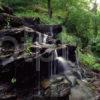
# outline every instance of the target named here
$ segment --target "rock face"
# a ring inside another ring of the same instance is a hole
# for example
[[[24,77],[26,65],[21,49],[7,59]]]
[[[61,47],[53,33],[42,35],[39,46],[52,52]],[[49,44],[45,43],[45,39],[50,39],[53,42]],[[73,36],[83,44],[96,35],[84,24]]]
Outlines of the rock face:
[[[0,100],[16,100],[17,99],[17,95],[13,93],[9,93],[8,90],[9,92],[9,85],[1,84],[0,85]]]
[[[0,28],[2,29],[4,27],[17,27],[26,26],[31,28],[42,33],[48,33],[48,35],[52,35],[51,32],[54,33],[54,36],[61,32],[62,30],[62,25],[45,25],[41,24],[41,22],[39,18],[37,18],[31,17],[33,18],[25,17],[18,17],[11,15],[10,15],[6,13],[1,13],[0,16]]]
[[[14,11],[13,10],[11,7],[3,5],[1,5],[0,9],[0,13],[4,13],[11,14],[12,15]]]
[[[19,46],[19,44],[24,43],[25,42],[25,37],[27,35],[29,38],[30,36],[33,37],[33,41],[35,41],[35,39],[39,36],[39,33],[32,29],[27,27],[20,27],[20,28],[10,28],[10,29],[2,29],[2,30],[0,30],[0,37],[2,41],[6,42],[6,40],[7,40],[13,43],[14,42],[15,43],[17,42]],[[7,39],[6,39],[7,38]]]
[[[53,33],[54,37],[59,33],[62,31],[62,25],[45,25],[40,24],[36,25],[32,25],[31,28],[38,30],[40,32],[44,33],[48,33],[48,35],[52,36],[51,31]]]
[[[5,13],[1,13],[0,16],[0,28],[7,27],[20,27],[24,25],[24,26],[28,26],[38,24],[40,23],[40,19],[38,18],[33,18],[35,17],[30,18],[26,17],[16,17],[16,16]]]

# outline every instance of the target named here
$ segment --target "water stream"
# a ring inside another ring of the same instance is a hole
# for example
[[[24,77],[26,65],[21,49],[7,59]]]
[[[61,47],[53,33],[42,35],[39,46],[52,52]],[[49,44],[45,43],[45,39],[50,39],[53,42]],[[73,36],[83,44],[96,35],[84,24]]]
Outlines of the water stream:
[[[70,66],[68,64],[67,60],[65,58],[61,57],[57,57],[56,59],[58,63],[57,70],[58,68],[58,75],[60,73],[64,73],[66,71],[71,70]]]
[[[41,45],[42,41],[43,37],[42,39],[42,34],[39,34],[38,41]]]
[[[58,73],[57,72],[57,64],[58,63],[54,62],[54,74]],[[55,48],[54,55],[54,59],[57,59],[58,58],[58,54],[56,49]]]
[[[44,34],[43,37],[43,42],[45,45],[48,37],[48,36],[49,35]]]
[[[81,67],[80,66],[79,53],[78,49],[77,47],[76,54],[76,65],[78,69],[77,72],[80,78],[81,81],[83,78],[81,71],[82,71]]]
[[[53,27],[50,27],[50,34],[53,38],[54,34],[53,31]]]

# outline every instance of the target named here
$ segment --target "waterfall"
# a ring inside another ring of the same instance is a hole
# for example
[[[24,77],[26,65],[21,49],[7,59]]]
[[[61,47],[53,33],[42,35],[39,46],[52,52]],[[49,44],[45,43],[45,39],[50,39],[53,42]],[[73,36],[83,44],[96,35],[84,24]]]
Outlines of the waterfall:
[[[51,60],[50,65],[50,73],[51,71],[50,75],[52,78],[53,72],[53,65]]]
[[[41,44],[42,42],[42,34],[39,34],[38,42]]]
[[[48,36],[49,35],[44,34],[43,37],[43,42],[45,45],[48,37]]]
[[[54,36],[53,31],[53,27],[50,27],[50,35],[53,37]]]
[[[66,52],[66,49],[64,49],[62,50],[62,56],[63,56],[63,58],[64,58],[68,60],[68,52]],[[67,57],[66,57],[67,54]],[[67,50],[67,51],[69,51]]]
[[[80,66],[79,53],[79,49],[77,47],[76,54],[76,64],[78,69],[77,72],[81,80],[83,79],[82,72],[81,73],[82,69]],[[83,72],[83,74],[84,74],[84,73]]]
[[[50,77],[56,74],[57,72],[57,62],[54,60],[57,59],[58,58],[58,54],[56,48],[52,54],[53,56],[53,60],[51,62],[50,60],[49,67],[49,75]]]
[[[4,66],[14,61],[14,57],[13,56],[8,59],[4,59],[6,60],[2,61],[2,65]]]
[[[80,70],[77,71],[77,72],[80,78],[81,81],[82,79],[83,78]]]
[[[57,58],[58,56],[57,50],[55,49],[54,53],[54,57]]]
[[[61,73],[65,72],[67,70],[71,70],[71,68],[68,64],[68,62],[65,58],[61,57],[57,57],[56,59],[58,63],[57,69],[58,67],[58,74]]]
[[[40,44],[42,44],[40,43],[46,44],[46,43],[48,36],[49,35],[43,34],[39,34],[38,41]]]
[[[54,74],[56,74],[56,67],[57,67],[55,62],[51,61],[50,64],[50,69],[51,75],[50,76],[52,76]],[[53,55],[54,57],[54,59],[52,60],[54,60],[58,57],[57,50],[55,50]],[[53,38],[54,34],[53,31],[53,27],[51,25],[50,30],[50,34]],[[54,64],[53,65],[53,63],[54,63]]]
[[[68,61],[69,59],[68,54],[69,56],[68,45],[67,47],[67,57],[66,57]]]
[[[57,72],[57,62],[54,61],[54,66],[53,73],[56,74]],[[58,54],[56,49],[55,48],[54,55],[54,60],[58,58]]]

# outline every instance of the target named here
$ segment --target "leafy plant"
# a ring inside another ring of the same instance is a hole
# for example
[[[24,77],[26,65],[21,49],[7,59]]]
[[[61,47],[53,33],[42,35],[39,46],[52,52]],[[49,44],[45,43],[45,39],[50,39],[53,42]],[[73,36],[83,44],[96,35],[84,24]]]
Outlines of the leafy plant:
[[[32,53],[30,49],[32,46],[32,38],[30,37],[26,37],[25,48],[24,47],[26,54],[27,52],[30,56]]]

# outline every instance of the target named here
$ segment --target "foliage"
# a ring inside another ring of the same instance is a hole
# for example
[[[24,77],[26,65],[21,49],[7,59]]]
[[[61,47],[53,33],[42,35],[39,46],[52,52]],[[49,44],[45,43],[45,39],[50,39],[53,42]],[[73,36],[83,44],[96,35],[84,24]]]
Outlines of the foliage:
[[[38,13],[31,10],[27,10],[27,12],[26,11],[23,11],[23,12],[17,12],[15,13],[17,16],[27,16],[27,17],[32,17],[33,15],[34,17],[40,17],[41,20],[41,22],[45,23],[45,24],[60,24],[62,22],[62,20],[58,18],[55,17],[51,19],[49,18],[48,17],[47,14],[44,13]],[[41,17],[40,16],[41,16]]]
[[[26,43],[25,48],[25,52],[30,55],[32,54],[31,50],[30,49],[32,46],[32,38],[31,37],[27,37],[26,35],[26,42],[25,40]]]
[[[99,33],[96,39],[95,37],[95,42],[94,40],[91,46],[91,50],[97,55],[100,55],[100,35]]]
[[[96,63],[96,59],[93,55],[88,53],[84,53],[84,54],[80,52],[79,56],[80,54],[80,61],[87,66],[92,69],[96,69],[100,70],[100,64],[98,63]]]
[[[82,7],[86,6],[84,4],[86,3],[81,3],[80,1],[80,5],[78,4],[75,5],[75,2],[73,6],[73,4],[69,4],[71,5],[67,7],[68,12],[68,16],[67,16],[65,24],[67,29],[67,32],[77,36],[77,37],[81,39],[82,47],[83,48],[87,46],[89,42],[89,40],[92,36],[93,34],[94,33],[90,32],[91,27],[94,27],[92,26],[91,25],[92,17],[92,13],[88,11],[88,6],[86,10],[86,7],[85,9]]]
[[[57,38],[62,41],[62,43],[74,45],[76,45],[76,37],[68,34],[68,33],[65,32],[67,31],[64,31],[58,35]]]

